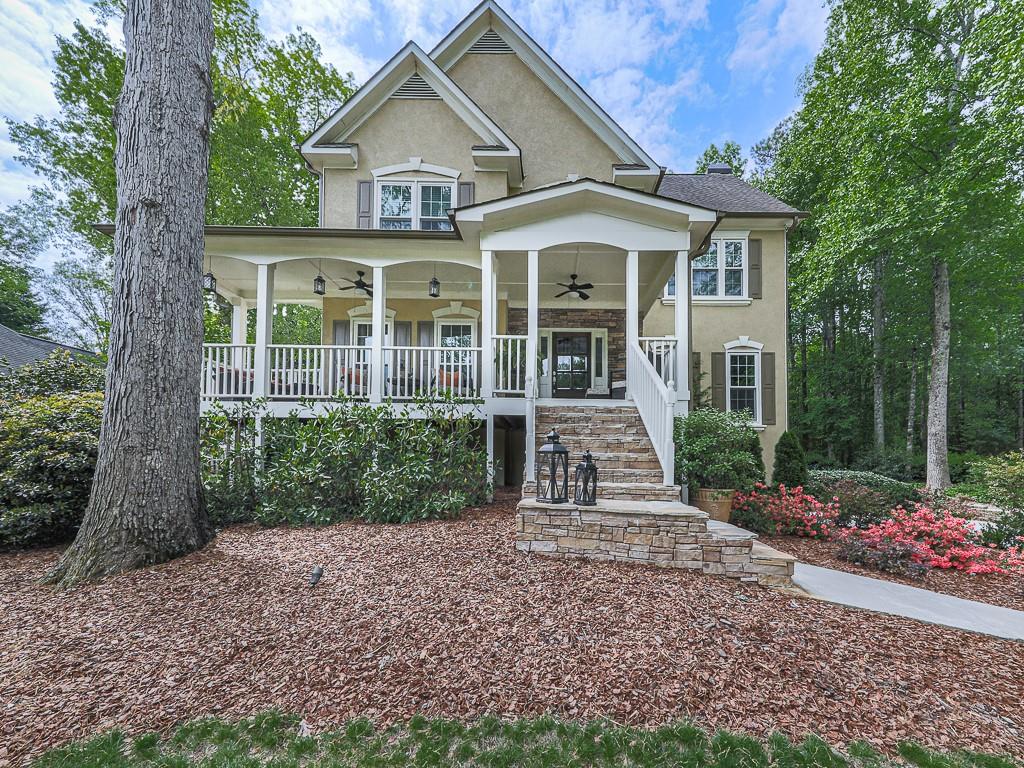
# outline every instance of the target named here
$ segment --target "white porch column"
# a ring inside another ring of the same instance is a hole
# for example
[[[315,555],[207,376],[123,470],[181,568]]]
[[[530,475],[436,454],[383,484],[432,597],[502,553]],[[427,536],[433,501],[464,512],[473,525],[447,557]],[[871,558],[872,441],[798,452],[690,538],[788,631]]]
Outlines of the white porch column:
[[[676,340],[675,381],[677,396],[677,415],[684,416],[689,412],[691,367],[690,357],[689,328],[690,299],[689,258],[687,249],[676,252],[675,281],[674,329]]]
[[[275,264],[258,264],[257,269],[257,288],[253,396],[257,398],[267,397],[270,392],[271,363],[269,346],[272,342],[273,334],[273,301]]]
[[[627,251],[626,263],[625,289],[626,319],[625,325],[627,347],[639,345],[639,326],[638,319],[639,297],[639,251]],[[632,389],[634,385],[636,373],[631,370],[630,356],[627,352],[626,392],[628,396],[632,397]]]
[[[537,356],[539,332],[539,251],[532,250],[527,253],[527,331],[526,354],[526,375],[525,379],[526,397],[526,479],[533,479],[535,475],[534,464],[536,447],[535,424],[535,398],[537,382]]]
[[[231,344],[235,346],[245,345],[247,342],[247,312],[249,307],[248,302],[244,299],[233,299],[232,306]]]
[[[379,403],[383,400],[385,386],[384,344],[386,329],[385,313],[386,307],[386,296],[385,273],[383,267],[375,266],[372,270],[372,329],[370,391],[370,402]]]
[[[494,385],[494,334],[496,325],[495,320],[495,297],[493,291],[494,285],[493,274],[494,270],[493,255],[491,251],[481,251],[481,342],[482,352],[480,380],[481,384],[481,397],[487,399],[492,397]]]

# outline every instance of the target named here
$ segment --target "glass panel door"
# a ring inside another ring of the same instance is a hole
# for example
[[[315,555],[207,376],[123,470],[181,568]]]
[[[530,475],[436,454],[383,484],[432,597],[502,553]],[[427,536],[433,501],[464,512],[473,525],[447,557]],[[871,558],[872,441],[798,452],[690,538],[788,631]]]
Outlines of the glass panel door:
[[[584,398],[591,385],[591,341],[589,333],[554,333],[553,337],[554,357],[553,386],[553,396],[558,397]]]

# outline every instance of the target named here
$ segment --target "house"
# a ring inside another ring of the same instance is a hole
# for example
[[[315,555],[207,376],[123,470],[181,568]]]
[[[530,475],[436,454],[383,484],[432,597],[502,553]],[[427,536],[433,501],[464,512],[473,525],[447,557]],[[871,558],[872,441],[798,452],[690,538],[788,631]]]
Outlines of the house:
[[[301,144],[298,151],[319,181],[319,228],[207,226],[208,281],[235,308],[231,343],[204,345],[203,404],[267,398],[272,414],[285,414],[309,399],[314,417],[340,395],[386,405],[425,394],[454,393],[481,419],[498,483],[534,477],[535,451],[550,427],[558,428],[574,453],[590,446],[600,461],[604,497],[679,500],[673,469],[672,417],[686,413],[703,393],[717,407],[747,411],[762,435],[767,459],[786,424],[786,235],[803,215],[717,166],[705,174],[668,174],[495,2],[484,0],[429,53],[410,41]],[[321,345],[272,344],[274,306],[297,303],[323,307]],[[246,339],[246,315],[255,307],[255,343]]]
[[[96,359],[94,353],[84,349],[59,343],[18,332],[4,325],[0,325],[0,373],[18,368],[31,363],[39,361],[47,357],[55,351],[65,351],[76,357]]]

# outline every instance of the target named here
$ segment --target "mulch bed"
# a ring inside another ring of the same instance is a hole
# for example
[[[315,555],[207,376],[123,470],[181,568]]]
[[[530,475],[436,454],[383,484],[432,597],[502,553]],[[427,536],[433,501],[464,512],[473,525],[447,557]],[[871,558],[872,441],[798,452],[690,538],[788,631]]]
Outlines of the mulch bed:
[[[323,529],[230,528],[204,551],[174,562],[61,593],[36,582],[59,555],[56,550],[0,557],[0,763],[18,764],[47,747],[117,726],[134,733],[209,714],[235,719],[273,706],[300,714],[317,729],[363,715],[385,725],[420,714],[474,719],[488,712],[511,717],[551,713],[570,719],[610,718],[619,723],[653,725],[688,717],[709,728],[738,729],[762,736],[777,728],[794,737],[814,731],[838,746],[862,738],[888,750],[908,737],[932,746],[1024,754],[1024,644],[857,611],[714,577],[646,566],[530,557],[513,550],[515,496],[505,495],[498,504],[453,521],[397,526],[346,524]],[[326,565],[322,582],[310,591],[307,576],[317,562]]]
[[[994,574],[974,575],[951,570],[931,569],[923,579],[913,579],[853,564],[836,556],[838,543],[827,540],[818,540],[793,536],[759,536],[760,540],[772,547],[789,553],[805,563],[875,578],[906,584],[962,598],[1024,611],[1024,577]]]

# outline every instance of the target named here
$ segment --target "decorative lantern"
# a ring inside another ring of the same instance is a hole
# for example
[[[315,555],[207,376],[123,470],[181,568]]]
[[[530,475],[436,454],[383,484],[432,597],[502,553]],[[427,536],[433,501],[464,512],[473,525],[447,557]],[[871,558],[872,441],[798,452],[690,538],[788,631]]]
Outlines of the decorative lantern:
[[[202,278],[202,287],[205,292],[215,293],[217,288],[217,282],[213,272],[206,272]]]
[[[559,442],[560,437],[554,428],[547,436],[545,444],[539,449],[536,464],[536,485],[538,501],[555,504],[566,503],[568,499],[568,449]]]
[[[441,285],[439,280],[434,276],[429,283],[428,293],[431,298],[439,298],[440,296]]]
[[[574,503],[580,506],[595,506],[597,497],[597,465],[593,462],[591,453],[588,449],[583,455],[583,460],[575,467],[574,494]]]
[[[326,281],[322,275],[319,275],[313,279],[313,293],[320,296],[324,296],[326,292]]]

